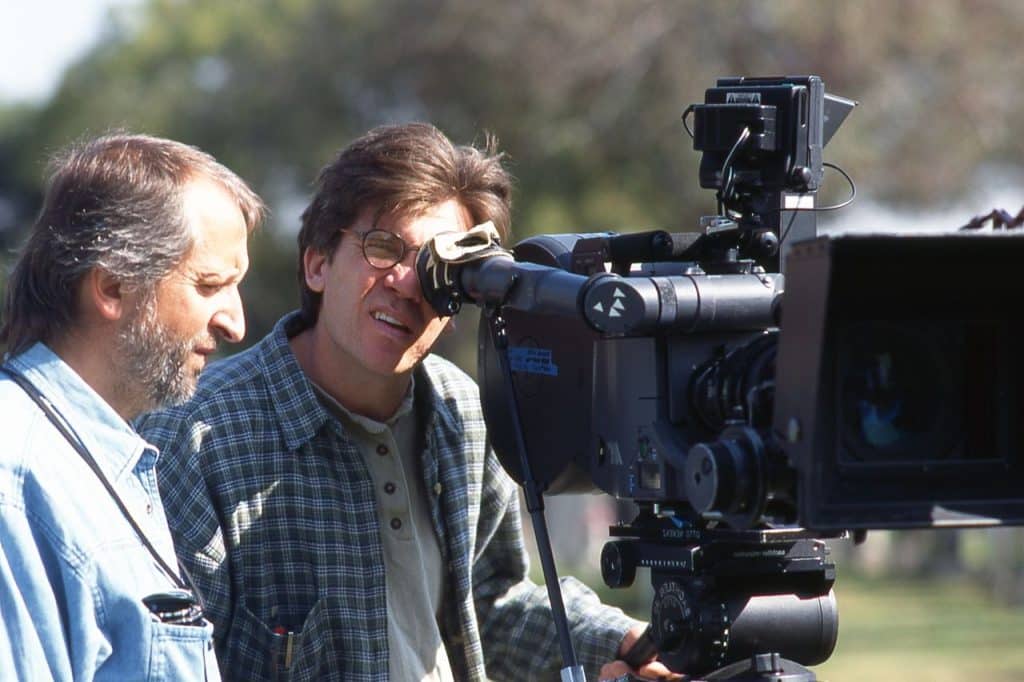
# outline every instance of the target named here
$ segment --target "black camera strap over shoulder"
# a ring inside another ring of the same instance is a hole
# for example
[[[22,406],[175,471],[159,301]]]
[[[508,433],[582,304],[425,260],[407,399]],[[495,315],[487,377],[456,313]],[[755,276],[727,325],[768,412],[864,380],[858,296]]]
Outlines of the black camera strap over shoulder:
[[[139,538],[164,573],[170,578],[177,588],[192,592],[202,606],[202,599],[183,566],[181,575],[166,563],[137,522],[84,443],[67,420],[51,401],[47,399],[31,381],[19,373],[6,366],[0,366],[0,370],[5,373],[27,393],[49,419],[58,431],[84,460],[97,477]]]

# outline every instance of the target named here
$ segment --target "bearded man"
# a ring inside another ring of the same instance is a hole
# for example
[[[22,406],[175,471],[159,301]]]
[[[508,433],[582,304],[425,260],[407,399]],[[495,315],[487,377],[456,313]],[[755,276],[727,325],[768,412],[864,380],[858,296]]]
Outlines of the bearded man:
[[[115,133],[72,146],[54,159],[42,209],[8,280],[0,340],[8,349],[0,374],[0,424],[8,444],[0,449],[0,666],[11,679],[98,680],[219,679],[213,656],[212,630],[189,579],[179,569],[156,483],[157,451],[134,431],[128,421],[144,411],[186,400],[219,340],[240,341],[246,329],[237,286],[248,268],[247,236],[263,218],[263,202],[233,173],[202,151],[164,138]]]

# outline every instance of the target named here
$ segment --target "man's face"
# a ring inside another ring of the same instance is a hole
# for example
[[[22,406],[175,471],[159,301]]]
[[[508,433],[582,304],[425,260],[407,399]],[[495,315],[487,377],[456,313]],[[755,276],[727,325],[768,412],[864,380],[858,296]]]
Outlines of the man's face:
[[[407,252],[402,261],[386,271],[372,267],[363,256],[361,234],[373,229],[387,230],[401,237],[410,249],[417,249],[439,232],[468,230],[473,222],[467,210],[455,200],[449,200],[414,216],[385,215],[373,223],[374,211],[366,209],[343,234],[336,251],[329,257],[308,250],[304,257],[306,281],[311,290],[323,293],[316,333],[327,342],[318,344],[318,362],[327,364],[347,381],[383,381],[389,385],[402,386],[411,370],[428,354],[445,327],[448,318],[439,318],[422,296],[415,269],[416,252]]]
[[[241,341],[245,331],[244,315],[237,287],[248,269],[247,232],[244,216],[229,194],[215,182],[202,178],[191,181],[184,192],[184,213],[196,239],[193,248],[171,273],[158,283],[151,294],[143,297],[125,321],[118,338],[126,380],[135,384],[124,388],[138,396],[142,410],[184,402],[194,393],[199,374],[221,338],[234,342]]]

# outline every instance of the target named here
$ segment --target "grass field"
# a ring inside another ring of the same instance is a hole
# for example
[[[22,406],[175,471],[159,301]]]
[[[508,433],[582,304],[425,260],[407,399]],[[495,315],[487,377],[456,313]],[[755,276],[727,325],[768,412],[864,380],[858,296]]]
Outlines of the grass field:
[[[814,669],[821,682],[899,681],[942,682],[981,680],[988,682],[1024,681],[1024,609],[1005,607],[995,604],[979,590],[960,582],[932,582],[864,581],[841,578],[836,587],[840,623],[838,644],[830,660]]]

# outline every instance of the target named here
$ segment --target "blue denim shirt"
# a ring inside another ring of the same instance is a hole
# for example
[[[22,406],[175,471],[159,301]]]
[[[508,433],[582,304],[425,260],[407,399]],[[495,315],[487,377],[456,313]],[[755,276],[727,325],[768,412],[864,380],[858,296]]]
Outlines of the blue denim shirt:
[[[178,625],[161,623],[141,602],[145,596],[174,588],[93,472],[25,392],[4,373],[0,376],[0,489],[0,673],[5,680],[218,680],[210,625]],[[85,444],[144,532],[170,566],[177,565],[157,486],[155,467],[157,453],[65,363],[43,344],[38,344],[5,363],[30,380],[57,408]]]

